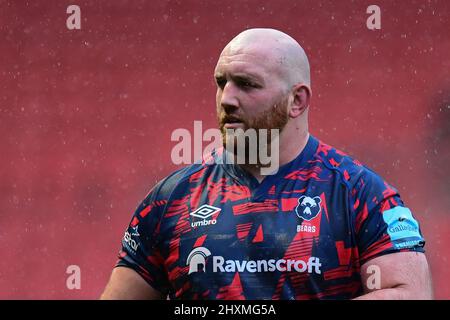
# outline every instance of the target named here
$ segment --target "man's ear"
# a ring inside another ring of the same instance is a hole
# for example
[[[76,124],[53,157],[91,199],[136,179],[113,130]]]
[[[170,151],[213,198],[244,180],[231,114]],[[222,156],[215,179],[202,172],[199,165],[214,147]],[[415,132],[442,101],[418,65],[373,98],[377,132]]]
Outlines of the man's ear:
[[[309,107],[311,96],[311,90],[309,86],[303,83],[299,83],[293,87],[293,91],[294,99],[289,112],[289,116],[293,118],[295,118],[299,116],[304,113],[305,110]]]

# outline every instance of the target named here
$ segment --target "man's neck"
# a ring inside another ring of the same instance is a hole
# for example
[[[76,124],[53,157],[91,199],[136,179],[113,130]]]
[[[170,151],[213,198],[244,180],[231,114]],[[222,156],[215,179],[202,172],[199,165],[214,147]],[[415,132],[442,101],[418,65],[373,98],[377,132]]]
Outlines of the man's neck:
[[[279,167],[290,162],[296,158],[304,149],[307,143],[309,138],[309,134],[308,130],[306,130],[300,134],[296,136],[292,136],[288,139],[283,140],[284,137],[280,136],[279,153]],[[251,174],[260,182],[264,179],[266,175],[261,174],[261,165],[240,165],[242,168]]]

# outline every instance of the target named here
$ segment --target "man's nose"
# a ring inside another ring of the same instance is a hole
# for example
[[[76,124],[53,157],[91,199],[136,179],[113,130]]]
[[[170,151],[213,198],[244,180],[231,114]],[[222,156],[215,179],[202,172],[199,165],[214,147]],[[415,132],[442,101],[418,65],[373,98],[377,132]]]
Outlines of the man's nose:
[[[236,87],[231,81],[227,82],[222,91],[220,103],[222,107],[227,113],[231,112],[236,109],[239,108],[239,104],[238,91]]]

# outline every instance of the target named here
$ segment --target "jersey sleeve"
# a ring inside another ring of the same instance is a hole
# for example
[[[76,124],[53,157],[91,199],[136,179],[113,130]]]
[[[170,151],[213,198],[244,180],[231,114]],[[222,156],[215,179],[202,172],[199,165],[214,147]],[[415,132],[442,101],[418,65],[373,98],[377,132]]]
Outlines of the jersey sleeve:
[[[422,235],[419,224],[409,209],[405,205],[396,189],[387,183],[380,177],[371,171],[367,169],[366,173],[360,176],[351,193],[351,198],[350,202],[353,206],[355,216],[354,225],[360,261],[361,265],[373,258],[386,254],[404,251],[409,251],[424,252],[425,241]]]
[[[169,290],[169,285],[163,259],[160,253],[157,242],[161,217],[167,200],[162,199],[158,199],[158,186],[155,186],[140,204],[135,211],[122,239],[122,246],[118,256],[116,267],[128,267],[134,270],[153,288],[166,295]]]

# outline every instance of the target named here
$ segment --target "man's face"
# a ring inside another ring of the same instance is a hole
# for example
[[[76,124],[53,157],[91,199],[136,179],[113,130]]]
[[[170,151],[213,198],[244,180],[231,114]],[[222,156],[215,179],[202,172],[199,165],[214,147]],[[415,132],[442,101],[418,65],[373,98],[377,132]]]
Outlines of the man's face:
[[[226,136],[226,129],[278,129],[282,131],[288,121],[288,108],[289,100],[288,91],[275,62],[264,54],[264,52],[225,49],[220,57],[215,70],[215,78],[217,86],[216,100],[219,125],[223,138],[223,143],[226,148],[228,139],[233,138]]]

